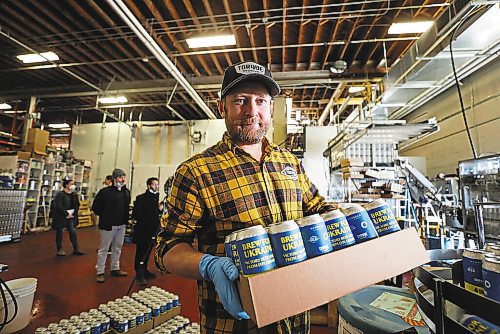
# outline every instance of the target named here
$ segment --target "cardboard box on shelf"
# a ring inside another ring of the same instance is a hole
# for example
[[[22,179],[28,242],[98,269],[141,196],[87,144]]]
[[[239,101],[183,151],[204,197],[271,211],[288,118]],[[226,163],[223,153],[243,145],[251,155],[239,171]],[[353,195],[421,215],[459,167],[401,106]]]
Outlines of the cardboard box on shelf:
[[[46,154],[46,147],[48,144],[49,132],[36,128],[32,128],[28,130],[27,141],[25,147],[30,149],[25,149],[25,151],[33,151],[38,154]]]
[[[353,292],[410,270],[429,261],[427,253],[421,242],[416,230],[411,228],[375,239],[344,249],[317,257],[292,265],[249,277],[240,277],[239,288],[243,308],[251,317],[259,328],[285,318],[314,308]]]
[[[347,167],[352,166],[363,167],[364,165],[364,163],[362,159],[360,158],[351,158],[353,157],[346,159],[341,159],[340,162],[341,167]]]
[[[29,161],[31,157],[31,152],[22,151],[18,151],[17,154],[19,160],[22,160]]]

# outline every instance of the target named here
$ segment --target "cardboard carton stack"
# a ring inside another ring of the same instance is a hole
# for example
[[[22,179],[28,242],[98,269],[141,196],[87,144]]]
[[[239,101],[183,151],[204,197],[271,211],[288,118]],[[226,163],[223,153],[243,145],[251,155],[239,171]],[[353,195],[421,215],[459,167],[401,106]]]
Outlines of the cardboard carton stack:
[[[392,198],[400,196],[404,191],[404,180],[395,181],[377,180],[362,182],[358,191],[359,194],[374,195],[378,195],[383,198]]]
[[[351,158],[347,159],[342,159],[340,162],[342,174],[343,179],[356,178],[364,178],[363,171],[364,163],[361,158]]]
[[[27,142],[23,147],[23,151],[19,152],[18,153],[19,158],[23,160],[29,160],[30,157],[37,158],[43,158],[46,154],[46,148],[48,144],[49,136],[49,132],[36,128],[32,128],[28,130]]]

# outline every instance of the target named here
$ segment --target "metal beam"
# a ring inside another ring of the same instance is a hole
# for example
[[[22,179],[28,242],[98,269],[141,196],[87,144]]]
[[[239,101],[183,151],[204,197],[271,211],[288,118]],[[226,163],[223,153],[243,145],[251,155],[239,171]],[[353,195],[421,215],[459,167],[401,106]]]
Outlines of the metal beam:
[[[158,60],[182,86],[201,109],[210,119],[215,119],[217,118],[210,108],[206,104],[199,94],[195,90],[164,52],[124,3],[120,0],[107,0],[108,3],[113,9],[135,33],[139,38]]]
[[[361,78],[357,79],[332,77],[330,72],[326,70],[316,70],[312,71],[303,71],[277,72],[273,73],[273,77],[278,83],[283,88],[294,86],[303,86],[309,84],[315,84],[332,85],[346,82],[351,83],[364,82],[368,81],[373,82],[380,82],[382,78],[373,77],[369,78]],[[76,97],[97,96],[98,92],[92,90],[85,86],[65,86],[61,87],[39,88],[16,90],[0,91],[0,99],[5,100],[28,98],[31,96],[37,96],[41,98],[51,98]],[[114,82],[105,92],[110,95],[117,94],[125,95],[130,94],[153,93],[165,93],[171,87],[173,88],[177,82],[175,79],[162,79],[158,80],[143,80]],[[198,91],[216,91],[220,90],[222,80],[222,76],[211,76],[197,77],[190,79],[192,88]]]
[[[334,101],[339,98],[342,92],[346,86],[345,82],[341,83],[339,83],[339,84],[332,95],[329,101],[322,112],[318,120],[318,124],[321,126],[323,124],[330,112],[330,111],[334,104]]]

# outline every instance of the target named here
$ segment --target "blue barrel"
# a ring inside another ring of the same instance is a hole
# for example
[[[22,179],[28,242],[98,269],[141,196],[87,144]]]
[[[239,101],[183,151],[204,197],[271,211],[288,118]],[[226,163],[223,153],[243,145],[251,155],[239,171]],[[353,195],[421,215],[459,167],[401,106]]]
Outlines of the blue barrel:
[[[272,269],[276,267],[276,263],[274,257],[271,244],[268,235],[263,226],[257,225],[238,231],[235,242],[241,268],[242,275],[248,276],[261,273]]]
[[[355,244],[355,239],[350,228],[346,218],[344,214],[339,210],[334,210],[320,215],[325,222],[329,237],[333,247],[334,252],[335,251]]]
[[[350,206],[342,210],[349,224],[351,230],[354,236],[356,243],[364,242],[378,237],[377,232],[367,212],[361,205],[355,204],[350,204]]]
[[[493,256],[485,256],[482,262],[482,275],[485,295],[489,298],[500,302],[500,256],[491,255]]]
[[[411,325],[403,320],[401,316],[395,314],[374,306],[369,305],[385,292],[404,297],[406,304],[409,299],[414,300],[414,296],[406,289],[378,285],[374,285],[347,295],[338,300],[337,305],[339,317],[339,334],[356,333],[360,332],[368,334],[386,334],[414,332],[421,334],[429,334],[429,329],[422,321]]]
[[[395,232],[400,231],[400,227],[391,209],[385,201],[380,198],[365,205],[364,206],[379,236],[383,236]]]
[[[303,261],[307,259],[306,252],[301,234],[300,229],[296,222],[292,220],[286,221],[270,225],[266,229],[270,238],[273,249],[275,260],[278,266],[281,267]]]
[[[296,221],[299,226],[307,256],[309,258],[311,258],[328,253],[332,251],[333,247],[328,234],[324,220],[320,216],[319,214],[316,214],[298,219]]]

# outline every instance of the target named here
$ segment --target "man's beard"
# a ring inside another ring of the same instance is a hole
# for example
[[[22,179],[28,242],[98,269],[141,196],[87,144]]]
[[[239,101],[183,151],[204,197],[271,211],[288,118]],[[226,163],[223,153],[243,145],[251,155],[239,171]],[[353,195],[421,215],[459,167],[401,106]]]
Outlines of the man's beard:
[[[242,121],[234,121],[230,124],[226,119],[226,125],[230,136],[233,141],[237,143],[248,145],[256,144],[262,141],[263,138],[266,134],[269,129],[269,125],[261,122],[257,117],[253,117]],[[258,122],[259,126],[257,129],[245,125],[252,125]]]

